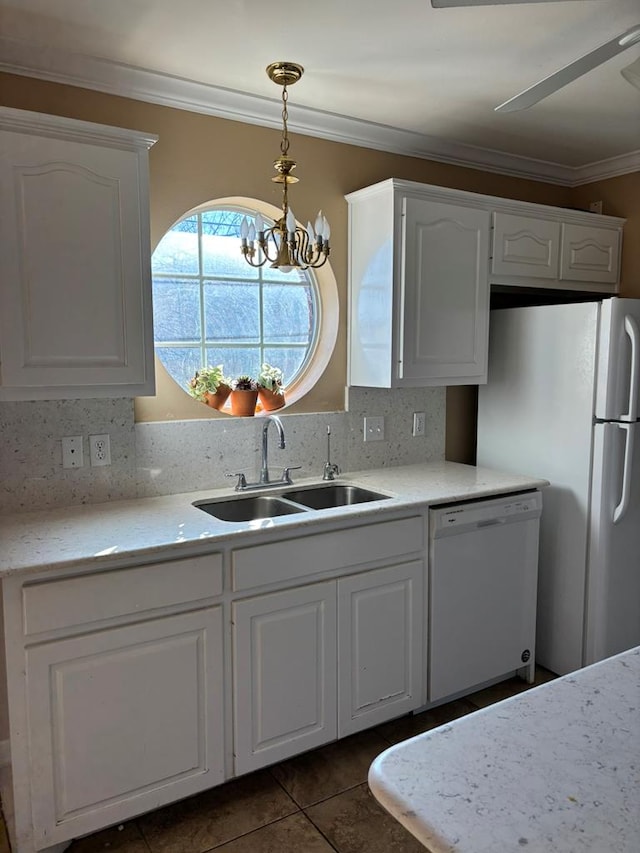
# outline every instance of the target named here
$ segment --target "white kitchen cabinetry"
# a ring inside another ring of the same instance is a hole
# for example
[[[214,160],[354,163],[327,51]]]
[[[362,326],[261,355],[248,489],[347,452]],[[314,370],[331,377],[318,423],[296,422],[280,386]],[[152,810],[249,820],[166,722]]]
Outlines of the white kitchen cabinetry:
[[[391,179],[346,195],[349,206],[349,386],[392,387],[486,383],[490,288],[541,288],[613,295],[618,291],[623,219]]]
[[[3,587],[15,823],[12,839],[16,853],[47,849],[218,784],[226,779],[230,750],[225,737],[224,649],[227,645],[223,605],[218,600],[223,588],[221,555],[213,554],[162,563],[49,579],[46,575],[24,582],[18,577],[4,578]]]
[[[418,516],[358,526],[236,550],[233,555],[234,586],[242,589],[275,580],[292,582],[294,578],[314,580],[319,573],[333,572],[334,579],[236,600],[233,605],[235,771],[242,774],[411,711],[423,704],[424,519]]]
[[[350,335],[349,384],[379,387],[422,386],[486,382],[489,293],[488,272],[490,213],[469,201],[469,194],[454,194],[446,190],[408,182],[390,180],[347,196],[349,204],[350,298]]]
[[[2,107],[0,113],[0,251],[3,261],[3,286],[0,292],[0,346],[1,364],[0,399],[19,400],[133,396],[154,394],[154,372],[148,208],[148,150],[157,138],[132,131]]]
[[[338,655],[339,689],[338,736],[345,736],[409,712],[420,706],[423,680],[424,566],[420,560],[344,578],[338,581]]]
[[[26,653],[34,836],[37,846],[43,847],[82,835],[160,805],[189,795],[224,781],[223,721],[222,610],[218,606],[193,612],[35,646]]]
[[[574,224],[562,224],[562,248],[560,278],[567,281],[581,281],[610,283],[614,285],[618,282],[621,234],[619,230]]]
[[[504,213],[495,213],[493,224],[493,251],[491,269],[494,274],[509,276],[521,276],[554,280],[558,278],[558,263],[560,248],[560,232],[561,226],[559,222]]]
[[[337,735],[336,706],[336,616],[335,582],[328,582],[239,601],[234,604],[234,646],[235,716],[234,737],[235,771],[239,774],[270,764],[335,739]]]

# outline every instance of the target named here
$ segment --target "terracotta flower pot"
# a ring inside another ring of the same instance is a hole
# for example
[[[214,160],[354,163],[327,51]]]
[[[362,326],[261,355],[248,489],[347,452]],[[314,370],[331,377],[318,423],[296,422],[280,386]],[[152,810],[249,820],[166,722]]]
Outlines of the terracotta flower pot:
[[[285,398],[284,393],[278,393],[266,388],[260,387],[258,389],[258,394],[262,408],[266,411],[272,411],[282,408],[285,404]]]
[[[232,390],[228,385],[219,385],[218,390],[214,393],[207,393],[205,396],[205,401],[207,405],[215,409],[220,410],[224,405]]]
[[[231,414],[239,417],[254,416],[255,410],[258,394],[257,390],[248,390],[234,389],[231,393],[230,402],[231,400]]]

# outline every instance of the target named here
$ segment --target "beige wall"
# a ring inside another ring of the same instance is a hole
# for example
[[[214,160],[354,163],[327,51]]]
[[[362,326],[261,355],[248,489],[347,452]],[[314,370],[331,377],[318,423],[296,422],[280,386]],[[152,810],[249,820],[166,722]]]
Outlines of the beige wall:
[[[158,134],[159,140],[150,152],[151,234],[154,247],[169,226],[187,210],[210,199],[238,195],[258,198],[279,205],[279,192],[271,182],[272,162],[279,153],[280,132],[272,130],[57,84],[0,74],[0,103],[9,106],[131,128]],[[293,134],[290,154],[297,160],[300,183],[293,188],[292,204],[300,220],[309,218],[321,207],[332,224],[332,265],[338,284],[341,318],[337,346],[323,377],[311,393],[287,410],[294,412],[342,409],[346,370],[347,210],[344,194],[384,179],[394,177],[546,204],[577,207],[602,198],[605,213],[630,217],[630,226],[625,237],[624,284],[626,295],[640,295],[640,218],[638,207],[640,175],[613,179],[576,190],[342,144]],[[475,432],[475,398],[473,389],[451,388],[447,400],[447,457],[472,462]],[[140,420],[216,416],[181,392],[162,370],[158,374],[159,397],[138,400],[135,415]],[[274,104],[274,118],[280,115]]]

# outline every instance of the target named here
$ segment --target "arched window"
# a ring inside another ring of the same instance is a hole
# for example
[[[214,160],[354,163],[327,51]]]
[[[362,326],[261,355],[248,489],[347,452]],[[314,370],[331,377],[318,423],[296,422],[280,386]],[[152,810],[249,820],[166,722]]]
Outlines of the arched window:
[[[223,365],[224,373],[232,379],[240,375],[256,376],[264,362],[283,370],[288,404],[300,397],[313,383],[328,361],[327,342],[333,347],[337,325],[337,291],[332,273],[333,293],[321,297],[317,279],[312,270],[283,273],[266,265],[253,269],[240,254],[240,224],[244,216],[252,219],[256,209],[224,200],[191,210],[173,225],[158,244],[152,256],[155,349],[157,355],[172,378],[184,389],[195,372],[203,366]],[[333,305],[327,316],[332,319],[322,331],[323,307],[328,298]],[[315,358],[323,331],[325,339],[319,365]]]

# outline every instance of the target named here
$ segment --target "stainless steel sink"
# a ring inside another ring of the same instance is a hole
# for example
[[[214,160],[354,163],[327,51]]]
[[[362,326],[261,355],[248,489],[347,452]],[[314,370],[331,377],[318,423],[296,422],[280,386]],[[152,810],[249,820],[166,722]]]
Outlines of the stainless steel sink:
[[[281,496],[311,509],[323,509],[356,504],[378,500],[388,500],[389,496],[381,494],[353,485],[335,484],[314,487],[284,492]]]
[[[269,495],[252,495],[254,496],[233,498],[217,501],[208,501],[196,502],[194,506],[221,520],[231,522],[241,522],[266,519],[305,511],[304,506],[296,506],[275,496]]]

